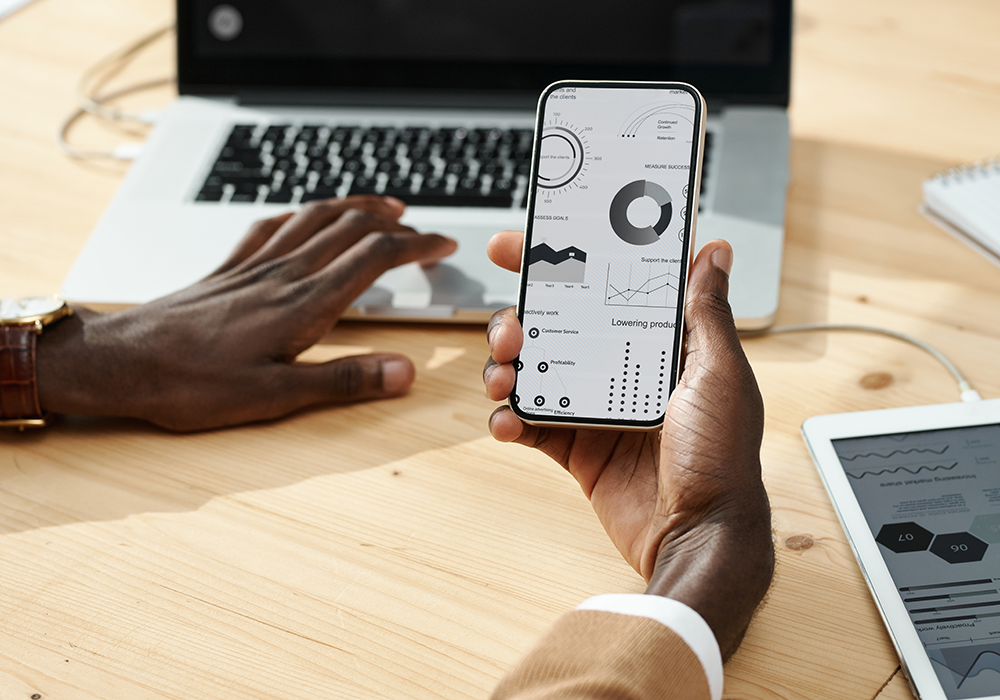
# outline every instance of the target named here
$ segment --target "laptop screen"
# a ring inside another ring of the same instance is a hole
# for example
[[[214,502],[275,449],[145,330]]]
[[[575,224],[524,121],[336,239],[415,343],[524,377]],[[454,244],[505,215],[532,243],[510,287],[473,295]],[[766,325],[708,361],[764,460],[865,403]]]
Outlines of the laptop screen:
[[[463,0],[178,0],[178,44],[179,82],[181,93],[208,94],[291,90],[347,90],[522,91],[537,95],[546,84],[560,79],[683,80],[694,83],[708,97],[722,97],[730,101],[787,104],[789,72],[790,0],[620,0],[614,4],[596,1],[516,0],[494,3]]]

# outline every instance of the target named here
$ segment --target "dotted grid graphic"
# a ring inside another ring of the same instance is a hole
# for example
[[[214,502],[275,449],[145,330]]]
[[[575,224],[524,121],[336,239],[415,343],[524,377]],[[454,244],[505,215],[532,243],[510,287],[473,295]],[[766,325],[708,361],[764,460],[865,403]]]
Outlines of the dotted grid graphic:
[[[632,355],[631,342],[625,342],[622,372],[619,377],[610,377],[609,385],[608,415],[632,418],[648,418],[660,415],[664,410],[665,384],[669,360],[667,350],[661,351],[658,363],[654,360],[653,365],[645,364],[646,370]]]

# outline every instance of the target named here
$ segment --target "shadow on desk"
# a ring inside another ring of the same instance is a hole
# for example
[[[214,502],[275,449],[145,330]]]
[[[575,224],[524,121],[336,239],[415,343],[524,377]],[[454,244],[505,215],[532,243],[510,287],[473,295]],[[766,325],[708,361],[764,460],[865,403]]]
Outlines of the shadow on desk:
[[[418,367],[417,379],[408,396],[347,406],[329,406],[303,411],[283,420],[193,434],[174,434],[139,421],[62,416],[48,430],[0,434],[0,534],[80,522],[116,520],[138,513],[194,511],[213,498],[240,492],[280,488],[317,477],[345,474],[395,462],[423,452],[447,447],[488,436],[487,419],[495,404],[485,399],[481,378],[485,342],[483,328],[418,329],[358,323],[337,328],[336,340],[360,353],[370,348],[408,353]]]

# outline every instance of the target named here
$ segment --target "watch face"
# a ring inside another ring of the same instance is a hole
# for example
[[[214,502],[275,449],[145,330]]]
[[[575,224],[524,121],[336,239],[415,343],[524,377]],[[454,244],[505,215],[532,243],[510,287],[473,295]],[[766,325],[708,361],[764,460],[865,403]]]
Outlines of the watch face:
[[[19,321],[28,318],[44,316],[53,313],[62,307],[65,302],[57,296],[44,296],[40,297],[21,297],[5,299],[0,299],[0,321]]]

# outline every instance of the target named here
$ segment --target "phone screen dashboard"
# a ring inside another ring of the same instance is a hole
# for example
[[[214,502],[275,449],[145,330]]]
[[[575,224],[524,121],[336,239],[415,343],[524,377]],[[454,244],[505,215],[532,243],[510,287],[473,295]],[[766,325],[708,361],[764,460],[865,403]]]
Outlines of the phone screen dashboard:
[[[510,405],[521,418],[533,422],[651,428],[661,424],[668,397],[676,382],[683,324],[683,302],[696,210],[704,126],[704,102],[695,89],[683,84],[562,82],[549,87],[540,99],[523,259],[518,313],[524,330],[524,345],[515,365],[518,374]]]

